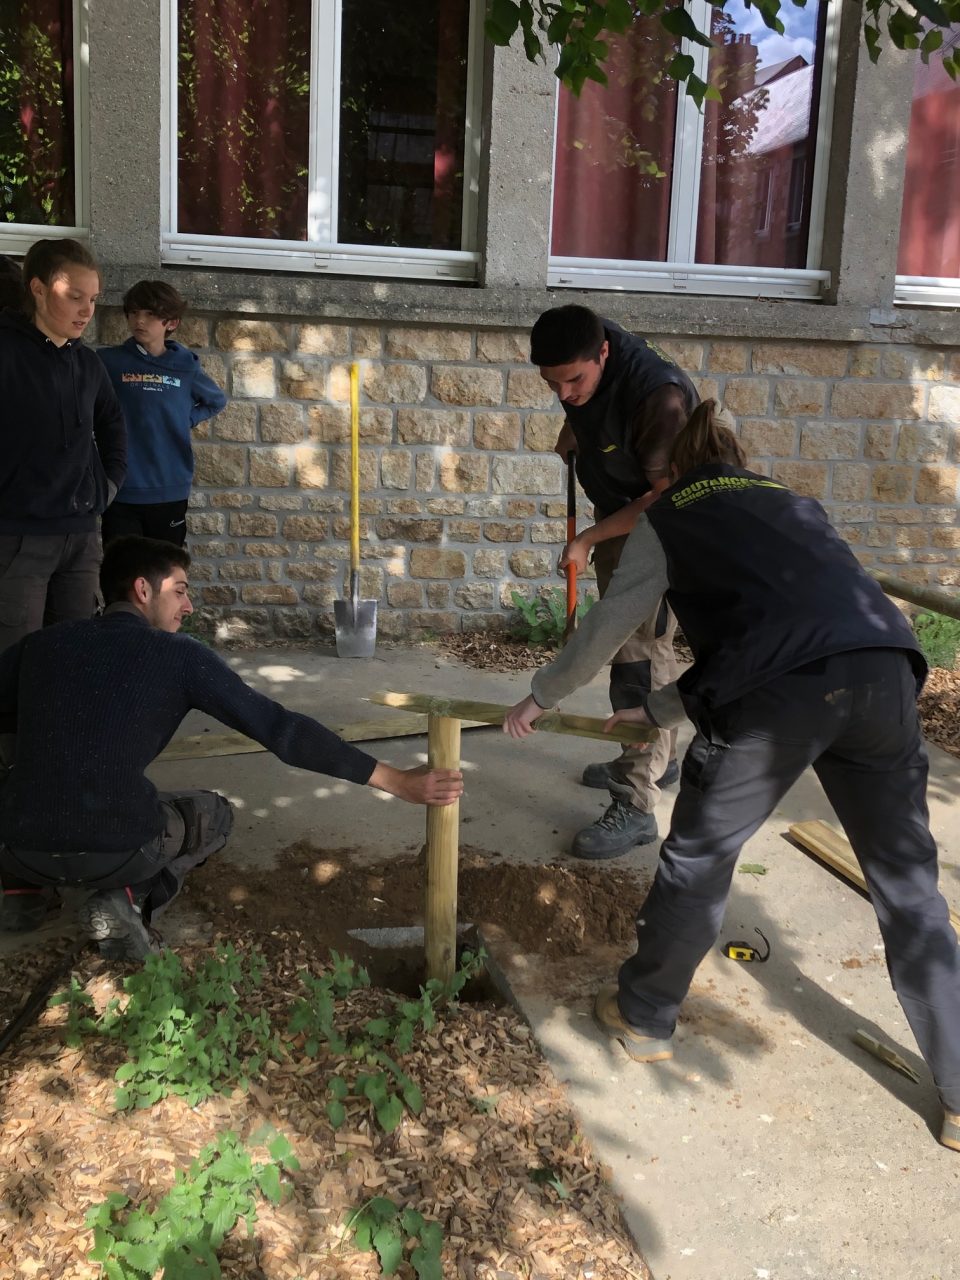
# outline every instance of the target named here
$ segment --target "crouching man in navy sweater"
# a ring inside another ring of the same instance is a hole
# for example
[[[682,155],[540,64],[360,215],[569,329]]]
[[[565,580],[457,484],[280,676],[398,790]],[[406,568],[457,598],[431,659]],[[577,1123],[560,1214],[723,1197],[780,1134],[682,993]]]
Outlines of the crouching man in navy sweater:
[[[193,612],[188,593],[189,556],[182,548],[157,540],[126,536],[110,544],[99,575],[107,607],[103,617],[61,624],[30,635],[0,655],[0,749],[13,764],[0,790],[0,861],[4,890],[0,929],[27,930],[42,922],[48,897],[57,885],[86,885],[94,891],[81,908],[81,920],[105,956],[139,960],[158,948],[146,925],[179,891],[187,872],[225,845],[234,817],[228,800],[214,792],[159,793],[143,773],[170,740],[187,711],[197,708],[256,740],[288,764],[379,789],[411,803],[447,805],[464,790],[460,771],[422,767],[399,771],[351,745],[310,717],[290,711],[248,686],[219,656],[193,638],[175,635],[184,617]]]

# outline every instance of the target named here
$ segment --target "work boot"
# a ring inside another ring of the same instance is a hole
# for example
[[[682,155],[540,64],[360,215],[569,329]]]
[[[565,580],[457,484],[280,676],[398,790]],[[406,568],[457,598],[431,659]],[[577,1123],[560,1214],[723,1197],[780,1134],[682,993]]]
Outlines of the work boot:
[[[28,932],[38,928],[45,923],[48,912],[54,904],[54,891],[49,888],[36,888],[4,889],[0,911],[0,932]]]
[[[141,910],[131,889],[127,887],[94,892],[81,906],[78,913],[81,924],[88,936],[97,942],[100,954],[109,959],[123,961],[144,961],[147,956],[159,952],[159,947],[143,923]]]
[[[939,1141],[945,1146],[956,1151],[960,1151],[960,1113],[954,1113],[944,1112],[944,1116]]]
[[[574,856],[585,859],[600,860],[617,857],[635,847],[655,840],[659,834],[654,814],[645,812],[622,800],[614,798],[600,819],[576,834],[571,850]]]
[[[618,989],[615,984],[602,987],[595,998],[593,1010],[594,1020],[601,1030],[610,1037],[618,1040],[633,1061],[647,1063],[669,1060],[673,1057],[672,1041],[644,1035],[631,1026],[623,1017],[618,1004]]]
[[[610,762],[596,762],[586,766],[583,772],[581,781],[585,786],[601,789],[610,789],[611,784],[616,785],[611,770],[616,761]],[[664,773],[657,781],[657,785],[662,788],[672,785],[679,779],[680,771],[678,761],[674,757],[668,764]]]

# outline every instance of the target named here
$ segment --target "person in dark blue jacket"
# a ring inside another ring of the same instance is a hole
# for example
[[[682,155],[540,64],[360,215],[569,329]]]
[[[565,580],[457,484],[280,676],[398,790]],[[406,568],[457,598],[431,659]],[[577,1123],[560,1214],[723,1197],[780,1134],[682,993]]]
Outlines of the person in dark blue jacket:
[[[28,633],[55,622],[90,617],[95,610],[100,553],[98,518],[123,482],[126,468],[126,434],[121,409],[101,362],[81,338],[92,317],[100,287],[99,268],[87,249],[74,240],[40,240],[29,249],[22,268],[22,310],[0,312],[0,590],[0,652]]]
[[[190,431],[225,408],[226,395],[203,370],[196,354],[172,339],[187,306],[179,292],[164,281],[141,281],[124,295],[123,308],[132,337],[119,346],[100,348],[99,355],[107,370],[125,415],[128,435],[127,473],[125,482],[102,519],[103,546],[119,536],[136,535],[158,538],[182,546],[186,536],[186,509],[195,467]]]
[[[601,989],[594,1004],[595,1020],[637,1062],[671,1059],[673,1030],[696,969],[718,937],[738,855],[807,767],[813,768],[859,859],[880,927],[893,986],[945,1107],[941,1142],[960,1151],[960,950],[938,882],[938,851],[930,831],[926,800],[928,766],[915,701],[927,667],[909,624],[829,523],[821,504],[747,468],[736,436],[714,418],[714,402],[697,408],[673,445],[669,473],[672,483],[640,518],[627,542],[609,590],[555,661],[535,674],[531,695],[511,710],[503,725],[511,736],[525,738],[542,712],[594,676],[653,602],[665,593],[695,659],[676,682],[637,698],[637,707],[618,710],[605,727],[627,722],[666,728],[687,716],[698,729],[682,763],[680,790],[650,891],[637,914],[637,952],[620,967],[617,985]]]
[[[232,826],[232,809],[227,799],[212,791],[160,793],[144,774],[190,709],[199,709],[259,742],[287,764],[378,789],[410,803],[449,805],[463,792],[461,771],[423,766],[402,770],[381,762],[306,715],[293,712],[250,687],[209,647],[176,632],[190,612],[187,551],[164,541],[129,537],[115,540],[105,551],[100,580],[107,607],[102,617],[65,624],[28,636],[0,656],[0,734],[13,765],[0,786],[0,869],[5,877],[0,922],[1,931],[25,931],[40,925],[56,885],[82,885],[93,891],[80,908],[81,922],[107,957],[137,960],[158,948],[146,926],[172,901],[189,871],[224,846]]]

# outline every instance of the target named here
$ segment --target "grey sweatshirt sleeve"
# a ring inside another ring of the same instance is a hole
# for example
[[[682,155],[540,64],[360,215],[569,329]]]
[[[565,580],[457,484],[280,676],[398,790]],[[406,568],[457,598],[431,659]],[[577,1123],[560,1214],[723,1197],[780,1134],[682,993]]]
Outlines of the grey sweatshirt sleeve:
[[[537,672],[532,681],[531,691],[536,702],[544,708],[551,707],[590,680],[614,655],[641,623],[653,613],[668,586],[667,568],[663,549],[646,516],[642,515],[626,541],[619,563],[604,597],[585,614],[573,636],[553,662]]]

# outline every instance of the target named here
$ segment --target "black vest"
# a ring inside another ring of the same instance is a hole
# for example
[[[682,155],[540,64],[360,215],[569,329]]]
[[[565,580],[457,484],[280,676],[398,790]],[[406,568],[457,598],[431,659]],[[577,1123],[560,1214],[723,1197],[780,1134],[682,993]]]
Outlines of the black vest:
[[[677,385],[685,392],[688,413],[698,404],[698,396],[690,380],[682,370],[658,356],[643,339],[637,338],[609,320],[603,320],[609,352],[600,381],[592,397],[584,405],[562,405],[577,440],[577,476],[584,491],[597,510],[598,519],[611,514],[650,490],[642,462],[633,451],[633,425],[642,403],[652,392],[666,385]]]
[[[705,466],[689,472],[646,511],[665,552],[669,585],[667,596],[696,660],[677,683],[690,712],[723,706],[780,675],[827,655],[862,648],[895,648],[907,650],[921,683],[927,667],[907,620],[862,567],[829,522],[822,506],[760,475],[728,466]]]

